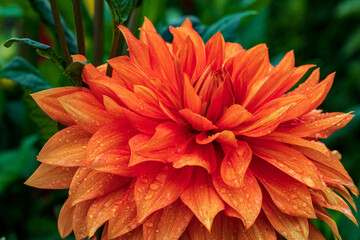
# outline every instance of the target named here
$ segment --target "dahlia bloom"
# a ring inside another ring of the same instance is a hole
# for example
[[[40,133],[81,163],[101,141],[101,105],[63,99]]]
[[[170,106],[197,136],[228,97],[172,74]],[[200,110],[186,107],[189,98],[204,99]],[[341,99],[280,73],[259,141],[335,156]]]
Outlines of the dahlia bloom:
[[[130,56],[122,56],[107,61],[113,68],[112,78],[105,75],[106,66],[95,67],[88,63],[83,70],[83,79],[88,87],[63,87],[46,90],[32,95],[40,108],[53,119],[66,127],[53,136],[45,145],[37,157],[42,164],[26,183],[31,186],[52,189],[69,189],[69,195],[60,212],[58,224],[60,234],[63,238],[73,231],[77,240],[92,236],[103,225],[102,239],[257,239],[275,240],[282,236],[287,239],[325,239],[310,219],[318,219],[327,222],[337,237],[341,240],[335,221],[328,215],[326,208],[340,211],[356,223],[350,208],[343,198],[356,208],[348,189],[356,196],[359,191],[340,162],[341,154],[330,150],[318,139],[326,138],[349,122],[353,116],[348,113],[324,113],[316,108],[322,103],[333,82],[334,73],[319,83],[319,70],[315,69],[302,84],[290,91],[313,65],[295,67],[293,51],[287,53],[277,66],[270,65],[267,48],[263,43],[245,51],[239,44],[226,42],[219,31],[205,44],[188,19],[179,27],[169,27],[174,37],[172,43],[166,43],[146,18],[140,31],[140,40],[136,39],[126,27],[119,26],[129,48]]]

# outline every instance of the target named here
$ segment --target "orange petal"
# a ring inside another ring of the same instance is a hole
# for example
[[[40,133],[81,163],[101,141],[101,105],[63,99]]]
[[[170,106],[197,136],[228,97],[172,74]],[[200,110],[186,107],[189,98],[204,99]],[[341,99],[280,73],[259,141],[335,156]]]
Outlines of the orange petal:
[[[86,167],[79,167],[74,176],[70,185],[69,192],[69,200],[72,204],[73,199],[72,197],[74,196],[78,188],[83,181],[86,177],[94,172],[95,171],[91,169]]]
[[[237,238],[240,222],[238,219],[227,217],[221,211],[215,218],[213,223],[211,233],[206,229],[197,218],[193,218],[189,225],[186,233],[189,237],[189,239],[204,240],[210,240],[214,239],[218,240],[241,239]]]
[[[190,82],[188,77],[185,75],[184,74],[183,99],[184,108],[190,109],[193,112],[197,114],[199,114],[201,113],[202,105],[200,97],[198,96]]]
[[[315,204],[315,209],[317,217],[317,219],[321,220],[322,221],[327,223],[331,229],[334,235],[340,240],[342,240],[342,239],[339,233],[338,228],[336,223],[327,212],[325,209],[320,206],[316,206]]]
[[[309,223],[309,236],[308,240],[326,240],[322,234],[317,228],[310,220]]]
[[[213,183],[216,190],[220,196],[223,200],[225,202],[234,209],[242,216],[242,220],[247,230],[251,225],[253,225],[261,209],[262,199],[262,195],[260,187],[256,179],[250,171],[246,171],[248,172],[245,174],[243,186],[236,188],[231,187],[224,183],[219,173],[217,172],[212,175],[213,179]]]
[[[192,125],[193,128],[198,131],[205,131],[212,130],[218,128],[214,125],[213,125],[211,121],[204,117],[199,114],[193,112],[189,109],[183,109],[179,111],[179,112],[190,125]]]
[[[37,169],[30,177],[25,183],[26,185],[38,188],[47,189],[68,189],[75,173],[78,169],[75,167],[62,167],[50,165],[42,163]]]
[[[138,227],[140,223],[136,214],[136,204],[134,198],[134,188],[130,187],[126,193],[121,197],[121,199],[115,202],[110,217],[108,229],[108,238],[111,239],[121,236],[129,232]]]
[[[202,167],[207,170],[207,171],[210,175],[212,173],[216,170],[217,162],[215,150],[212,144],[202,145],[198,145],[194,141],[190,142],[185,152],[186,153],[177,154],[173,157],[171,159],[174,168],[182,168],[186,166],[197,166]]]
[[[134,167],[140,163],[153,162],[155,161],[158,162],[166,163],[166,160],[163,158],[158,158],[149,156],[145,157],[137,153],[138,149],[139,150],[149,142],[151,138],[150,136],[143,134],[137,134],[129,140],[129,144],[131,151],[131,155],[130,160],[128,164],[129,167]]]
[[[282,212],[293,216],[311,218],[315,218],[315,213],[313,208],[310,194],[306,186],[299,182],[267,163],[259,159],[254,158],[251,163],[251,168],[257,178],[263,185],[266,189],[275,204]]]
[[[168,158],[172,154],[176,152],[180,153],[181,152],[185,151],[186,147],[191,136],[189,132],[190,131],[188,127],[179,125],[172,122],[163,122],[156,127],[156,132],[148,142],[144,146],[137,150],[137,153],[145,157],[156,158]]]
[[[190,78],[189,81],[190,84],[194,82],[196,77],[195,73],[196,63],[196,51],[194,45],[194,43],[192,42],[190,37],[188,36],[182,44],[179,49],[175,54],[174,58],[175,64],[178,80],[178,85],[180,91],[183,88],[182,85],[181,78],[185,78],[186,75]],[[182,91],[178,92],[182,93]]]
[[[344,186],[340,185],[333,185],[335,186],[331,186],[331,189],[335,190],[338,194],[342,196],[353,208],[355,211],[356,212],[357,212],[357,208],[355,203],[353,199],[348,190]]]
[[[118,240],[141,240],[145,239],[143,237],[143,231],[141,226],[139,227],[138,227],[130,232],[127,233],[115,239]]]
[[[225,111],[218,121],[216,122],[216,126],[220,129],[230,129],[234,128],[238,126],[242,123],[251,119],[253,115],[240,105],[236,104],[233,105],[232,105],[227,109]]]
[[[266,215],[266,216],[273,227],[279,233],[285,238],[289,240],[308,239],[309,233],[309,226],[307,218],[296,217],[288,215],[279,210],[267,194],[264,194],[263,204],[262,208]]]
[[[75,126],[71,126],[64,129],[52,136],[44,146],[37,157],[38,161],[48,164],[66,167],[81,166],[85,164],[85,154],[86,146],[91,136],[88,132],[84,131],[80,126],[76,125]]]
[[[161,167],[162,164],[158,163],[154,163],[153,161],[149,161],[144,163],[140,163],[129,167],[129,161],[130,157],[129,152],[121,150],[110,150],[105,152],[100,153],[92,163],[90,166],[93,169],[98,171],[110,173],[126,177],[135,177],[155,170]]]
[[[87,220],[87,225],[88,237],[92,237],[95,233],[105,222],[109,220],[111,212],[112,204],[120,199],[125,193],[128,188],[127,186],[124,187],[119,189],[106,195],[105,196],[95,200],[91,205],[88,211]]]
[[[111,115],[106,112],[104,107],[99,103],[93,95],[88,93],[82,92],[75,92],[75,93],[60,97],[58,99],[61,104],[68,114],[72,117],[76,124],[80,125],[82,128],[90,133],[94,133],[102,126],[110,122],[114,119]]]
[[[59,88],[54,88],[35,93],[31,94],[32,97],[41,109],[50,117],[54,120],[66,126],[69,126],[75,124],[73,119],[65,110],[58,100],[58,98],[64,96],[80,91],[89,92],[88,88],[74,87],[63,87]]]
[[[179,239],[182,234],[186,229],[193,216],[193,214],[190,209],[183,204],[180,199],[179,199],[172,204],[164,208],[159,210],[150,216],[150,217],[143,225],[143,231],[144,239],[159,239],[157,240],[166,239]]]
[[[230,58],[231,58],[237,55],[239,52],[244,51],[243,47],[238,43],[226,42],[225,43],[225,62]]]
[[[269,141],[264,141],[257,139],[256,140],[248,139],[248,142],[254,154],[261,158],[265,160],[285,173],[306,185],[311,188],[322,189],[322,183],[319,178],[318,171],[315,165],[300,152],[292,148],[280,143]]]
[[[246,231],[242,225],[239,226],[238,237],[239,240],[276,240],[277,238],[276,233],[274,229],[271,225],[266,217],[263,212],[261,212],[253,225],[247,230]]]
[[[222,161],[220,171],[222,179],[227,185],[236,188],[243,186],[244,177],[252,158],[252,153],[250,148],[246,142],[242,141],[238,141],[238,146],[235,148],[224,148],[225,156]]]
[[[149,50],[146,44],[139,40],[135,38],[129,29],[124,26],[120,25],[118,25],[118,27],[124,36],[130,52],[130,58],[136,62],[138,66],[150,66]]]
[[[181,199],[191,210],[205,227],[210,231],[213,221],[215,217],[220,211],[224,210],[224,204],[222,200],[217,193],[214,188],[210,177],[204,170],[200,169],[196,169],[191,180],[190,181],[191,183],[181,195]]]
[[[231,131],[225,130],[211,135],[209,135],[209,132],[202,132],[197,135],[195,139],[197,144],[205,145],[210,143],[214,141],[215,140],[220,143],[226,144],[230,146],[235,148],[238,147],[237,140],[235,134]]]
[[[144,21],[140,29],[140,40],[146,44],[147,44],[146,32],[150,31],[151,32],[155,32],[155,33],[157,32],[156,29],[150,20],[146,17],[144,17]]]
[[[69,235],[72,231],[73,229],[72,225],[73,219],[73,214],[75,207],[72,207],[71,201],[68,198],[63,205],[59,214],[58,219],[58,229],[61,237],[64,238]]]
[[[213,66],[213,70],[215,71],[219,69],[222,65],[224,60],[225,52],[225,42],[223,37],[219,30],[214,36],[210,38],[206,44],[205,48],[206,54],[206,62],[209,66],[212,62],[216,62]]]
[[[73,204],[74,205],[89,199],[93,199],[102,196],[119,188],[127,184],[130,180],[129,178],[123,177],[113,174],[106,173],[102,173],[97,171],[93,171],[85,177],[78,187],[76,193],[72,196]]]
[[[93,201],[94,200],[90,200],[75,204],[74,209],[72,223],[73,228],[75,237],[77,240],[84,239],[87,235],[87,224],[86,220],[88,211]]]
[[[295,135],[276,131],[273,132],[263,137],[262,138],[262,139],[276,141],[284,143],[313,149],[314,150],[325,155],[325,156],[329,156],[329,151],[325,144],[321,142],[312,140],[310,141],[302,138]]]
[[[138,177],[135,184],[135,188],[134,192],[137,209],[137,215],[140,222],[142,221],[152,213],[158,210],[167,206],[172,203],[177,199],[187,186],[190,180],[192,173],[192,168],[173,169],[169,169],[169,166],[164,166],[160,171]]]
[[[130,150],[128,144],[129,139],[136,134],[136,130],[133,129],[127,121],[122,121],[120,120],[104,126],[95,133],[89,141],[86,149],[87,163],[91,163],[97,158],[100,153],[113,149],[127,151],[130,155]]]

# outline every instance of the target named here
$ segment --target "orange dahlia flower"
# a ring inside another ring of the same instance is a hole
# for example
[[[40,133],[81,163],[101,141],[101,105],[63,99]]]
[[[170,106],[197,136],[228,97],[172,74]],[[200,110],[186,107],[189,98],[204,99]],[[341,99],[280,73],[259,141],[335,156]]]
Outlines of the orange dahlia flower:
[[[348,189],[357,196],[358,190],[339,160],[340,154],[327,148],[319,139],[328,137],[335,131],[345,126],[354,117],[348,113],[324,113],[316,108],[322,103],[333,82],[334,73],[319,83],[319,70],[315,69],[307,79],[294,90],[290,90],[313,65],[294,67],[294,52],[288,52],[277,66],[270,65],[267,48],[263,43],[245,51],[239,44],[226,42],[219,31],[205,44],[188,19],[179,28],[169,27],[174,37],[172,43],[165,43],[149,20],[145,19],[140,35],[140,40],[136,39],[126,27],[119,26],[129,48],[130,57],[122,56],[107,61],[113,68],[112,78],[105,76],[105,66],[95,67],[88,63],[83,70],[83,78],[88,87],[63,87],[46,90],[32,95],[39,106],[53,119],[66,127],[53,136],[45,145],[38,156],[41,165],[26,183],[37,188],[69,189],[69,195],[60,212],[58,224],[62,238],[74,231],[77,240],[92,236],[103,225],[102,239],[260,239],[273,240],[282,236],[287,239],[325,239],[309,218],[327,222],[336,236],[341,239],[335,223],[325,209],[338,210],[357,223],[345,199],[356,208]]]

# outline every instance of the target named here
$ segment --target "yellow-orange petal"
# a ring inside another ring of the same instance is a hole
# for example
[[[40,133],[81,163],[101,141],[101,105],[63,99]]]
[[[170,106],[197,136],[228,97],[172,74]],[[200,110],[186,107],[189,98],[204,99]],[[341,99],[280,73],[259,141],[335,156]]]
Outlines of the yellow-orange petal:
[[[75,207],[73,207],[70,200],[68,198],[63,205],[60,211],[58,218],[58,229],[61,237],[64,238],[69,235],[72,231],[73,229],[72,225],[73,219],[73,214]]]
[[[279,170],[267,163],[259,159],[256,158],[251,161],[251,168],[257,178],[263,185],[269,194],[275,204],[282,212],[293,216],[311,218],[315,218],[315,214],[311,199],[310,193],[305,185],[301,183]],[[290,198],[291,202],[288,202]]]
[[[127,121],[118,120],[104,126],[100,129],[92,136],[87,145],[86,150],[86,162],[89,164],[95,160],[100,153],[113,149],[127,151],[130,155],[130,150],[128,144],[129,139],[137,133],[131,126]]]
[[[214,188],[212,183],[211,178],[203,169],[196,168],[190,181],[191,182],[185,190],[181,195],[181,199],[191,210],[205,227],[210,231],[213,221],[215,217],[220,211],[224,210],[224,204],[222,200]]]
[[[128,188],[127,186],[121,188],[102,197],[95,200],[91,205],[88,211],[87,218],[87,233],[90,238],[94,235],[98,228],[100,228],[105,222],[109,220],[113,203],[120,200],[119,199],[124,195]]]
[[[77,167],[62,167],[50,165],[42,163],[37,169],[30,177],[25,183],[26,185],[38,188],[49,189],[68,189],[74,175],[77,170]]]
[[[237,144],[238,146],[234,148],[227,148],[223,147],[225,152],[225,156],[222,161],[220,169],[220,173],[223,181],[228,185],[235,188],[241,187],[243,185],[244,177],[252,158],[252,152],[248,144],[244,141],[238,141]]]
[[[53,165],[66,167],[81,166],[85,164],[85,156],[86,146],[90,139],[91,135],[81,127],[77,125],[75,125],[66,128],[57,133],[53,137],[52,136],[44,146],[37,157],[38,161],[48,164]]]
[[[171,204],[172,203],[177,200],[177,199],[186,188],[190,180],[192,173],[192,168],[173,169],[169,169],[169,166],[165,166],[159,171],[155,172],[144,175],[139,176],[136,180],[134,193],[137,209],[137,217],[140,222],[144,220],[152,213]]]
[[[290,147],[280,143],[269,141],[265,141],[257,139],[255,141],[252,139],[248,139],[248,142],[254,154],[263,159],[287,174],[311,188],[322,189],[322,183],[316,167],[313,162],[308,159],[300,152]]]
[[[116,201],[111,211],[108,228],[108,238],[111,239],[121,236],[127,233],[140,226],[141,222],[142,221],[138,221],[136,206],[134,198],[134,188],[132,183],[130,187],[126,193],[122,196],[120,200]]]
[[[74,205],[89,199],[93,199],[102,196],[119,188],[130,182],[130,178],[122,177],[114,174],[104,173],[96,171],[92,171],[89,175],[87,175],[79,185],[74,195],[72,195],[72,204]]]
[[[308,239],[309,233],[309,226],[307,218],[296,217],[288,215],[279,210],[267,194],[263,194],[263,204],[262,208],[266,216],[274,229],[284,237],[289,240]]]
[[[94,200],[89,200],[82,202],[75,205],[74,208],[72,223],[74,233],[76,240],[80,240],[85,238],[87,235],[87,225],[86,221],[88,210],[91,205],[93,201]]]
[[[238,104],[233,104],[235,105],[232,105],[227,109],[225,111],[218,121],[217,121],[215,125],[220,129],[230,129],[234,128],[238,126],[242,123],[251,119],[253,115],[249,112],[242,106]]]
[[[243,186],[236,188],[231,187],[224,183],[220,175],[220,173],[216,172],[212,175],[214,187],[220,196],[223,200],[225,202],[240,214],[243,222],[246,228],[247,229],[253,225],[256,219],[260,212],[262,203],[262,195],[260,187],[256,179],[250,171],[248,170],[244,178]]]
[[[66,126],[74,125],[75,123],[71,116],[67,113],[58,100],[58,98],[64,96],[80,91],[89,92],[88,88],[74,87],[63,87],[59,88],[53,88],[39,92],[31,94],[32,97],[40,108],[50,117],[54,120]]]
[[[263,212],[261,212],[253,225],[247,230],[245,230],[243,226],[239,225],[238,235],[238,239],[245,240],[276,240],[277,238],[276,233],[274,229],[271,225],[266,217]]]
[[[102,126],[113,121],[113,117],[105,111],[105,107],[99,103],[93,95],[89,93],[81,92],[75,92],[75,93],[60,97],[58,99],[61,104],[65,110],[71,117],[77,125],[81,126],[82,128],[90,133],[94,133]]]
[[[179,239],[182,234],[186,229],[194,214],[193,215],[192,211],[179,199],[172,204],[164,208],[157,211],[149,217],[149,219],[144,222],[142,227],[143,231],[143,235],[145,240],[152,240],[175,239]]]

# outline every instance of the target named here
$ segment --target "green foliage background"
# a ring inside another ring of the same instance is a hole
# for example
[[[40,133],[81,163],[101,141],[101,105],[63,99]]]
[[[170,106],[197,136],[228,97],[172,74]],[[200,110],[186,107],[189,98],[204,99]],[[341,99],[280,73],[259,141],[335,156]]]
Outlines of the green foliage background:
[[[143,0],[137,11],[133,29],[137,29],[145,15],[152,21],[165,38],[171,38],[167,29],[168,24],[180,24],[190,14],[195,27],[206,38],[219,28],[228,40],[237,41],[247,49],[261,42],[267,43],[272,64],[277,64],[287,51],[294,49],[296,60],[296,65],[315,64],[321,68],[321,79],[336,70],[335,84],[321,107],[326,111],[354,112],[356,116],[346,128],[339,131],[325,141],[329,148],[339,150],[343,155],[343,163],[356,183],[360,183],[360,153],[359,149],[360,137],[360,0],[323,0],[319,1],[303,0],[243,0],[239,1],[227,0]],[[9,240],[24,239],[60,239],[56,228],[57,215],[66,195],[66,191],[53,191],[34,189],[22,184],[37,167],[36,156],[44,143],[57,129],[57,125],[36,107],[28,93],[51,87],[71,85],[71,81],[62,74],[62,70],[55,64],[40,56],[30,47],[21,44],[8,48],[1,46],[11,37],[29,38],[50,45],[60,56],[60,49],[52,30],[41,19],[28,0],[0,0],[0,87],[0,239],[4,237]],[[93,61],[93,0],[83,0],[82,5],[88,60]],[[343,239],[350,240],[360,239],[360,230],[342,215],[335,212],[330,212],[338,224]],[[70,33],[75,31],[71,0],[57,2]],[[109,9],[105,8],[105,51],[104,62],[110,49],[111,35],[111,22]],[[321,223],[315,222],[328,239],[333,239],[330,228]],[[119,53],[125,53],[126,47],[121,46]],[[240,14],[247,10],[257,11]],[[360,201],[356,199],[356,203],[360,208]],[[72,45],[70,51],[76,51]],[[360,216],[355,214],[359,222]],[[12,65],[6,65],[12,61]]]

